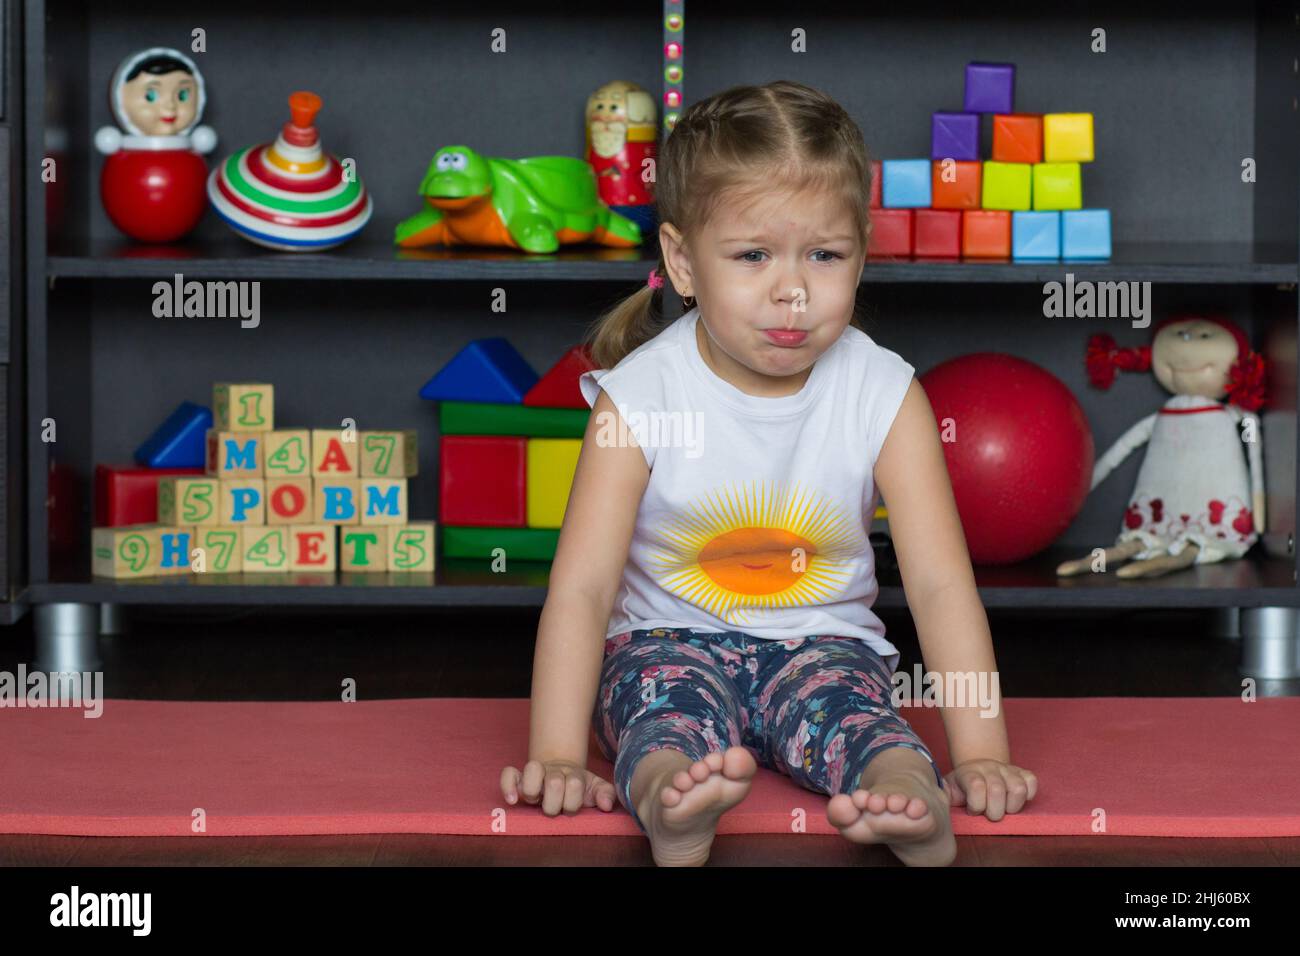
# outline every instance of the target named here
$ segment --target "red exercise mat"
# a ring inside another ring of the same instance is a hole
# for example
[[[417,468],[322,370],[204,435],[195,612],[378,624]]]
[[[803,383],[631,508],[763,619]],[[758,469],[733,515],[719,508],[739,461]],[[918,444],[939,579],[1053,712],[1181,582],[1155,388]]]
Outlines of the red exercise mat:
[[[506,805],[497,783],[503,765],[523,766],[528,740],[528,702],[523,699],[394,699],[356,703],[103,701],[102,716],[88,720],[78,708],[5,708],[0,711],[0,832],[116,836],[191,835],[191,811],[202,807],[210,836],[403,832],[491,835],[501,813],[512,835],[636,834],[640,832],[620,803],[611,813],[587,807],[575,816],[546,817],[535,805]],[[1020,698],[1003,701],[1014,762],[1036,772],[1041,790],[1025,809],[996,823],[954,807],[954,832],[983,835],[1092,835],[1095,809],[1104,809],[1109,836],[1276,837],[1300,835],[1300,699],[1284,698],[1245,703],[1235,698]],[[775,771],[762,769],[746,801],[723,816],[718,833],[790,832],[793,809],[804,808],[807,833],[837,833],[824,817],[827,797],[803,789]],[[902,713],[932,749],[944,770],[950,770],[939,711],[912,707]],[[612,770],[593,743],[591,768],[612,780]]]

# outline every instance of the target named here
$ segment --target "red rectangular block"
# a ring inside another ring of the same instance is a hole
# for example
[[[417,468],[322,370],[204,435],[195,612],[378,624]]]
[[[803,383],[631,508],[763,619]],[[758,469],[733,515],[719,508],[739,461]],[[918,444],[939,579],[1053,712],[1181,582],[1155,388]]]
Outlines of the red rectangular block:
[[[913,247],[914,210],[910,208],[884,208],[872,210],[871,215],[872,229],[869,240],[868,256],[911,256]]]
[[[962,229],[962,257],[1005,258],[1011,255],[1011,212],[1004,210],[966,210],[961,213],[963,218]]]
[[[440,512],[442,523],[450,525],[512,527],[526,527],[526,477],[527,471],[526,438],[510,436],[485,436],[443,435],[440,448]]]
[[[914,252],[917,257],[948,257],[955,258],[960,255],[962,225],[961,221],[962,211],[956,210],[919,208],[915,210],[914,243]]]
[[[115,465],[97,464],[95,471],[95,527],[108,527],[157,522],[157,491],[159,478],[166,476],[203,476],[204,468],[143,468],[136,465]]]
[[[873,160],[871,163],[871,191],[869,205],[869,209],[878,209],[882,208],[882,164],[880,160]]]

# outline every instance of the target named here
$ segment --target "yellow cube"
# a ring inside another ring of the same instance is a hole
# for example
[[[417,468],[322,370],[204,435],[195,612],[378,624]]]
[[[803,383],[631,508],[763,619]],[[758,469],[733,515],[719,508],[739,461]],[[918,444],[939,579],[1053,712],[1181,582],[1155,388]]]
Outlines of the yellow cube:
[[[266,523],[265,508],[265,480],[261,478],[233,478],[220,480],[219,509],[220,520],[218,524],[226,526],[261,525]]]
[[[363,431],[359,433],[360,455],[360,477],[404,478],[416,476],[418,471],[417,433],[413,430],[397,431]]]
[[[339,527],[339,569],[343,571],[362,572],[382,572],[388,569],[389,535],[401,529],[382,526]]]
[[[289,527],[289,566],[292,571],[319,571],[332,572],[336,570],[336,548],[337,532],[333,525],[297,525]]]
[[[237,526],[196,527],[195,548],[201,551],[202,560],[195,570],[197,574],[218,574],[239,572],[243,569],[242,554],[242,528]]]
[[[1094,158],[1093,115],[1089,113],[1049,113],[1043,115],[1043,162],[1091,162]]]
[[[528,438],[527,443],[526,490],[527,527],[536,528],[561,528],[582,442],[581,438],[561,439]]]
[[[407,523],[409,515],[406,479],[364,478],[359,481],[360,491],[359,497],[360,525],[398,525]]]
[[[435,522],[416,522],[407,525],[393,526],[386,529],[389,535],[388,546],[388,570],[392,572],[431,572],[435,570]]]
[[[157,522],[166,525],[214,526],[220,524],[219,501],[219,480],[215,478],[197,478],[164,476],[159,479],[157,498]]]
[[[273,430],[273,385],[264,383],[215,383],[213,393],[213,409],[214,427],[218,430],[226,430],[240,432],[264,432]]]
[[[286,572],[290,571],[289,552],[289,533],[292,528],[306,526],[248,526],[242,529],[241,542],[243,570],[245,573],[254,572]]]
[[[311,460],[312,449],[310,431],[305,430],[277,430],[267,433],[264,443],[264,472],[267,477],[310,477],[312,473]]]

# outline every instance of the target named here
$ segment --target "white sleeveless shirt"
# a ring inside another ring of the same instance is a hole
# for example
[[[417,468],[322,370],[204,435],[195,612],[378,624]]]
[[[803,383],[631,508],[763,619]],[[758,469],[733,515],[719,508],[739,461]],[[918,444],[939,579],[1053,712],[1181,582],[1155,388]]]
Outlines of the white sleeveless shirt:
[[[675,627],[711,632],[736,631],[772,641],[825,633],[862,639],[879,654],[892,674],[900,656],[871,607],[878,593],[873,552],[868,537],[877,500],[873,466],[911,381],[915,368],[851,324],[815,363],[801,391],[782,397],[750,396],[719,377],[702,358],[696,338],[697,306],[623,358],[613,369],[584,372],[579,387],[590,406],[604,388],[621,417],[605,424],[604,440],[636,443],[651,468],[606,637],[636,629]]]

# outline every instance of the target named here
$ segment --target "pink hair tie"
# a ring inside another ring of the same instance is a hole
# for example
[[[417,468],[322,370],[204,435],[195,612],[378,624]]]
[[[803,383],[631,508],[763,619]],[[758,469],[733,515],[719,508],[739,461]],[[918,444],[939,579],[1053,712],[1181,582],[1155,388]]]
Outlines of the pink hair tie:
[[[658,274],[656,269],[652,269],[649,274],[648,281],[649,288],[655,289],[662,288],[664,283],[664,278]]]

